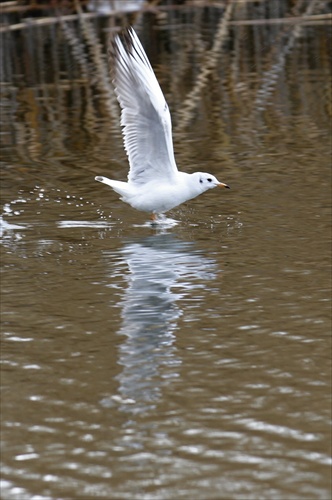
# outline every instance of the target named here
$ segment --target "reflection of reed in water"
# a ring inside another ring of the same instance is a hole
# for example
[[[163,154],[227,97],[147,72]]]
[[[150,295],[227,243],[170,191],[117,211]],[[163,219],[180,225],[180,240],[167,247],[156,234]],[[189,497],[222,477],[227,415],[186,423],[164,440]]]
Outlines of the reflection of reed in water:
[[[242,130],[244,138],[257,127],[267,106],[275,110],[280,109],[279,102],[282,98],[283,111],[287,109],[292,80],[306,86],[306,92],[296,95],[296,106],[312,116],[312,121],[320,122],[323,112],[331,112],[328,66],[330,51],[328,27],[316,30],[304,24],[305,19],[318,23],[327,22],[327,2],[264,0],[260,2],[230,2],[225,6],[224,2],[206,2],[204,9],[196,3],[172,9],[173,3],[169,1],[167,10],[163,11],[161,5],[150,16],[141,15],[138,28],[139,35],[149,31],[149,35],[143,36],[149,53],[149,42],[155,56],[154,65],[172,112],[176,143],[196,120],[204,117],[208,134],[216,134],[224,149],[235,130]],[[95,132],[101,117],[107,122],[114,119],[118,125],[118,110],[109,76],[106,57],[106,29],[113,29],[117,22],[113,15],[97,17],[97,13],[82,12],[78,5],[73,14],[46,17],[46,10],[41,11],[48,23],[42,24],[36,13],[34,19],[20,18],[24,13],[3,14],[2,39],[0,46],[0,56],[2,87],[2,100],[5,104],[2,114],[2,140],[8,145],[21,142],[23,136],[37,143],[46,131],[57,129],[58,142],[48,141],[58,154],[60,144],[65,149],[80,141],[68,140],[68,136],[81,137],[83,128],[86,136],[79,146],[98,150],[107,149],[108,130]],[[326,66],[326,85],[320,85],[319,96],[310,72],[315,63]],[[38,120],[26,120],[24,91],[27,86],[33,89],[33,107]],[[298,39],[307,39],[305,53],[298,49]],[[28,147],[36,153],[42,149],[38,143]],[[299,58],[306,69],[299,77]],[[282,115],[275,114],[275,127]],[[129,21],[123,18],[123,24]]]
[[[125,338],[119,349],[119,363],[122,367],[122,371],[117,377],[119,384],[119,395],[124,405],[122,409],[135,413],[146,411],[154,406],[159,399],[162,386],[170,383],[178,374],[179,358],[174,345],[178,318],[183,314],[179,302],[205,281],[215,279],[216,265],[213,259],[207,258],[194,249],[190,243],[180,241],[169,234],[159,234],[135,243],[128,243],[121,251],[130,273],[127,277],[127,288],[120,304],[122,309],[122,325],[119,334]]]
[[[216,32],[211,50],[206,53],[204,58],[204,62],[198,76],[193,89],[190,91],[185,100],[178,115],[179,116],[178,120],[177,129],[180,131],[190,122],[192,115],[197,105],[197,101],[201,99],[201,94],[203,90],[207,85],[209,76],[214,70],[217,64],[222,47],[222,45],[228,35],[229,24],[233,11],[234,2],[230,2],[226,8],[223,15],[220,19],[218,28]]]
[[[93,78],[98,88],[102,92],[103,100],[109,110],[110,114],[112,115],[114,111],[114,95],[111,90],[111,86],[108,68],[107,67],[107,63],[103,49],[96,31],[89,22],[85,21],[78,3],[77,8],[79,16],[80,25],[83,36],[86,42],[92,59],[93,67],[95,74]]]
[[[254,101],[254,110],[257,109],[262,110],[266,105],[269,97],[275,88],[276,82],[283,68],[284,68],[287,54],[293,49],[294,45],[303,32],[303,26],[300,24],[296,24],[286,31],[285,38],[282,44],[281,44],[277,53],[272,49],[272,54],[269,58],[270,60],[268,69],[263,73],[258,91],[257,91],[255,100]],[[303,17],[311,16],[317,6],[318,2],[317,0],[311,0],[308,5],[303,14]],[[293,14],[299,14],[299,6],[304,2],[298,2],[293,9]]]

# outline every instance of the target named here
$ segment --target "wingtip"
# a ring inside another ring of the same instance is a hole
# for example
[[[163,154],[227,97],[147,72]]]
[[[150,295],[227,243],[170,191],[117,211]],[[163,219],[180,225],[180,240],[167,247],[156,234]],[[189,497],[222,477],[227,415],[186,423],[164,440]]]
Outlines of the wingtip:
[[[110,72],[111,77],[114,83],[116,76],[116,67],[118,64],[119,59],[121,59],[121,53],[124,49],[126,53],[130,53],[133,43],[132,32],[131,34],[132,27],[123,28],[115,33],[114,32],[110,33],[107,46],[107,53]]]
[[[122,45],[128,53],[133,45],[134,37],[134,29],[130,26],[122,28],[114,34],[111,35],[109,39],[108,50],[110,56],[114,58],[118,55],[120,48],[119,46]]]

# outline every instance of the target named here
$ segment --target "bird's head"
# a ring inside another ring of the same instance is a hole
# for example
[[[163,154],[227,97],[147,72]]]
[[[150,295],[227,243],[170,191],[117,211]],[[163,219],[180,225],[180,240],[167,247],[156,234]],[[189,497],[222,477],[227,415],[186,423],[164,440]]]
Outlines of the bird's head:
[[[195,179],[195,183],[197,183],[201,190],[203,192],[209,189],[211,189],[217,187],[229,188],[230,187],[226,184],[219,182],[217,178],[211,174],[202,172],[197,172],[193,174],[192,174]]]

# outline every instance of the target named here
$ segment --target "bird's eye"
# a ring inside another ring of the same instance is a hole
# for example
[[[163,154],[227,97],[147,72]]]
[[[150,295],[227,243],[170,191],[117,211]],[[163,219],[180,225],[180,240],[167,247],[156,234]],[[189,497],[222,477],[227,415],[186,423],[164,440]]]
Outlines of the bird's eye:
[[[208,182],[212,182],[212,179],[210,178],[207,179]]]

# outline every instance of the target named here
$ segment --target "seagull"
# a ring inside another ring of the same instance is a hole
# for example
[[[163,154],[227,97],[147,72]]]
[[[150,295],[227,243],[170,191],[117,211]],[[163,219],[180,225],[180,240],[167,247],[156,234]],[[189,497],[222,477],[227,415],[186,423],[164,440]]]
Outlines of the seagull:
[[[121,34],[114,37],[110,45],[110,57],[113,64],[113,82],[117,98],[121,108],[121,123],[125,150],[129,160],[128,182],[113,180],[103,176],[96,176],[95,180],[112,187],[115,192],[119,194],[122,200],[138,210],[150,213],[152,220],[156,221],[159,216],[185,202],[196,197],[208,190],[216,187],[229,188],[227,184],[219,182],[215,176],[204,172],[197,172],[190,174],[179,171],[175,161],[173,147],[171,117],[166,101],[150,63],[137,35],[133,28],[126,28]]]

